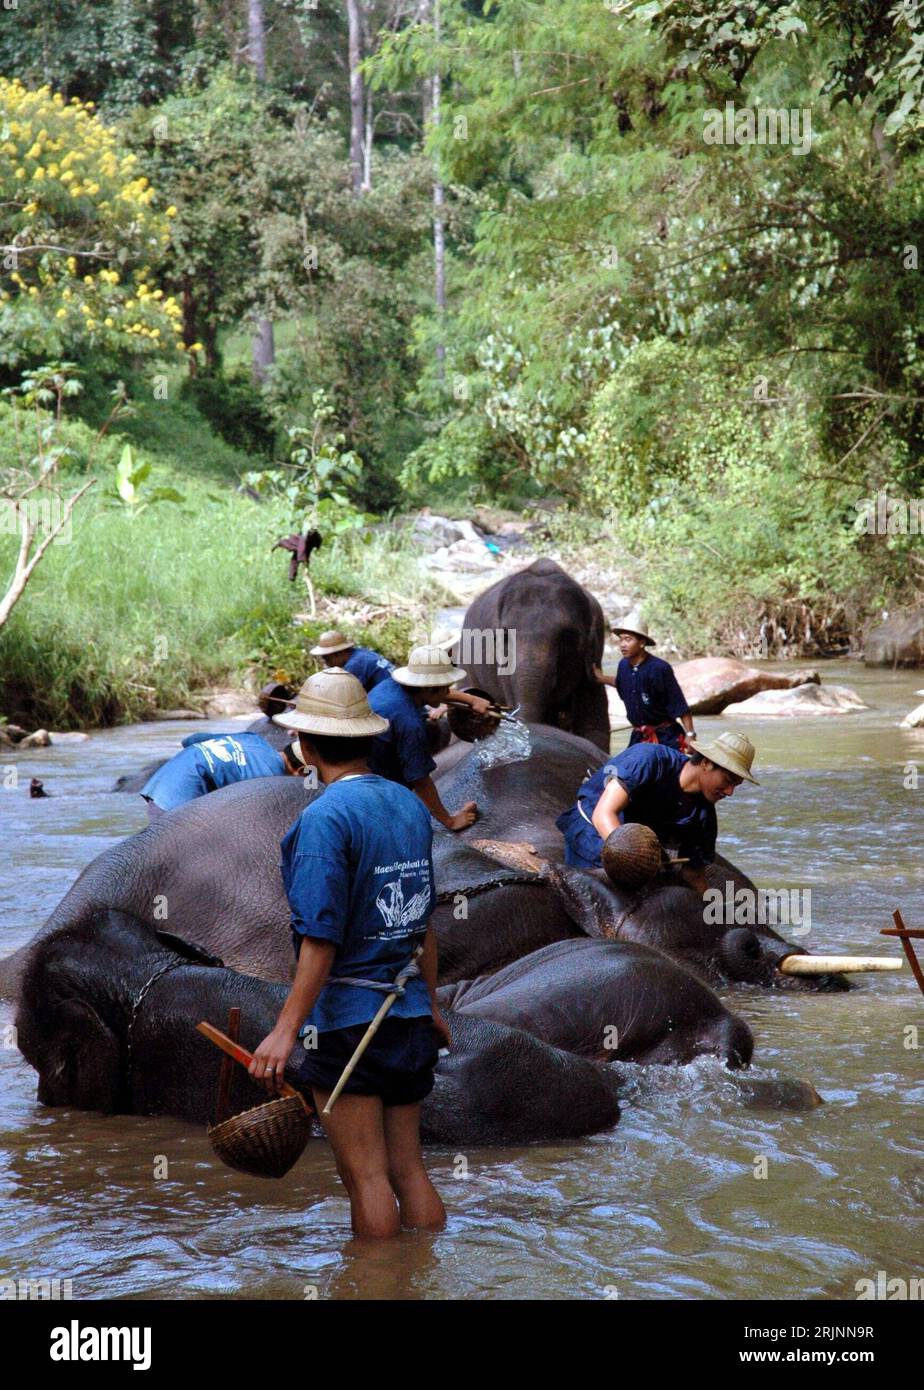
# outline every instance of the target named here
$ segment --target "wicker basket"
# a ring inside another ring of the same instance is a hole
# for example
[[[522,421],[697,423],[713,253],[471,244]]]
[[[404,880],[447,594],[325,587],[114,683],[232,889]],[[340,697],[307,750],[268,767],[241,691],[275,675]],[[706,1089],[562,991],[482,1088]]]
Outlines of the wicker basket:
[[[311,1130],[310,1119],[300,1098],[296,1096],[285,1096],[257,1106],[209,1128],[208,1133],[213,1149],[221,1160],[235,1170],[258,1177],[281,1178],[290,1170],[305,1149]]]
[[[608,876],[614,884],[633,889],[640,889],[652,881],[661,870],[664,860],[664,852],[658,837],[649,827],[634,823],[618,825],[608,836],[602,848],[602,864]]]
[[[462,741],[475,742],[496,732],[498,725],[498,719],[476,714],[470,707],[449,702],[447,720],[452,733]],[[463,693],[490,700],[493,698],[486,691],[476,688],[467,688]]]

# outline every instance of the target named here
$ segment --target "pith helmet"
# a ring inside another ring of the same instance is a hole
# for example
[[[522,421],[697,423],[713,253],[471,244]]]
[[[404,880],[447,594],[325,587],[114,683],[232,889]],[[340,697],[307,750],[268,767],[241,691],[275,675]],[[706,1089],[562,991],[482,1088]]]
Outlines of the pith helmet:
[[[740,733],[727,731],[721,734],[712,742],[691,741],[688,736],[686,740],[688,749],[699,754],[724,769],[757,785],[757,779],[752,776],[750,771],[756,751],[749,739]]]
[[[350,649],[355,646],[355,643],[338,630],[331,630],[321,634],[316,645],[310,650],[310,654],[321,657]]]
[[[283,727],[306,733],[344,737],[362,737],[384,733],[390,722],[371,710],[364,688],[356,678],[344,670],[335,668],[315,674],[308,678],[298,693],[292,710],[274,717],[274,721]]]
[[[633,611],[622,620],[611,624],[611,631],[616,635],[623,632],[636,636],[646,644],[652,646],[656,645],[654,640],[647,632],[647,624],[637,611]]]
[[[412,650],[406,665],[392,671],[392,679],[403,686],[422,687],[449,686],[466,676],[466,672],[454,666],[447,652],[438,646],[421,646]]]

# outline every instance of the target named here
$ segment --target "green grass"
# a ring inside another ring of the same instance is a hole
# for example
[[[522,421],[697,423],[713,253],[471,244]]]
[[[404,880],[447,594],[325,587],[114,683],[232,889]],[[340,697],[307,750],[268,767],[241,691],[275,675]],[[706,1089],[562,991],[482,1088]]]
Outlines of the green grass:
[[[189,403],[150,400],[97,448],[87,469],[95,432],[80,421],[65,423],[63,436],[76,455],[61,479],[70,492],[90,473],[99,480],[74,513],[71,539],[51,545],[0,636],[0,715],[33,727],[63,728],[112,724],[142,718],[154,708],[182,706],[204,685],[240,682],[248,671],[256,683],[277,675],[300,682],[315,666],[307,651],[331,616],[301,627],[292,624],[293,613],[308,607],[304,580],[288,581],[288,553],[270,550],[277,539],[294,529],[286,506],[273,500],[256,503],[237,490],[237,478],[252,462],[216,437]],[[403,660],[415,623],[425,611],[423,574],[399,534],[376,532],[365,544],[359,536],[328,542],[313,557],[311,572],[317,594],[406,606],[407,612],[354,628],[351,635]],[[125,439],[153,468],[141,491],[171,485],[183,495],[183,503],[159,502],[135,513],[105,494]],[[9,406],[0,403],[0,469],[17,458]],[[0,534],[0,585],[4,589],[15,559],[16,537]],[[430,609],[443,602],[439,588],[430,588]]]

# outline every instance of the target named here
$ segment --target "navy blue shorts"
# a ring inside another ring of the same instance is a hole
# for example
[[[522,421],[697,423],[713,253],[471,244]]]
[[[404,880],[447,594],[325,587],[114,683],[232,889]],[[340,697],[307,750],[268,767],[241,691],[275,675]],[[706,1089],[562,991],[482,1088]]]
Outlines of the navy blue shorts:
[[[423,1017],[384,1019],[347,1082],[343,1094],[379,1096],[384,1106],[410,1105],[421,1102],[432,1090],[440,1043],[429,1014]],[[295,1080],[304,1089],[316,1088],[326,1092],[332,1091],[368,1027],[368,1023],[318,1033],[316,1048],[304,1050],[304,1057]]]

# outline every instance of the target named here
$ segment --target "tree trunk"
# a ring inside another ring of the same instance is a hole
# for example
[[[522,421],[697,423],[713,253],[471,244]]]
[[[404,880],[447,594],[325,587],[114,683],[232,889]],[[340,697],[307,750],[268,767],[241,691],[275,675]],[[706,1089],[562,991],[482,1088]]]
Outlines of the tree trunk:
[[[263,0],[248,0],[248,55],[251,66],[258,81],[266,82],[266,54]]]
[[[263,0],[248,0],[248,53],[250,62],[257,81],[261,83],[266,82],[266,48]],[[275,362],[274,332],[272,323],[264,314],[258,318],[252,341],[252,377],[259,386],[265,382],[268,368]]]
[[[435,349],[440,381],[444,378],[446,349],[442,336],[446,305],[445,264],[445,226],[443,217],[444,201],[444,187],[440,177],[439,156],[435,155],[434,160],[435,177],[433,187],[434,290],[437,314],[441,332]],[[441,76],[438,66],[433,76],[431,117],[434,127],[439,126],[441,97]],[[434,36],[438,46],[440,40],[440,23],[439,0],[433,0]]]
[[[358,195],[362,192],[364,168],[364,135],[365,103],[364,82],[360,67],[362,59],[362,38],[360,0],[346,0],[348,24],[348,49],[350,104],[350,158],[351,180],[354,193]]]
[[[268,318],[262,316],[257,320],[252,339],[252,375],[256,384],[263,385],[267,378],[268,369],[275,363],[275,351],[273,325]]]

